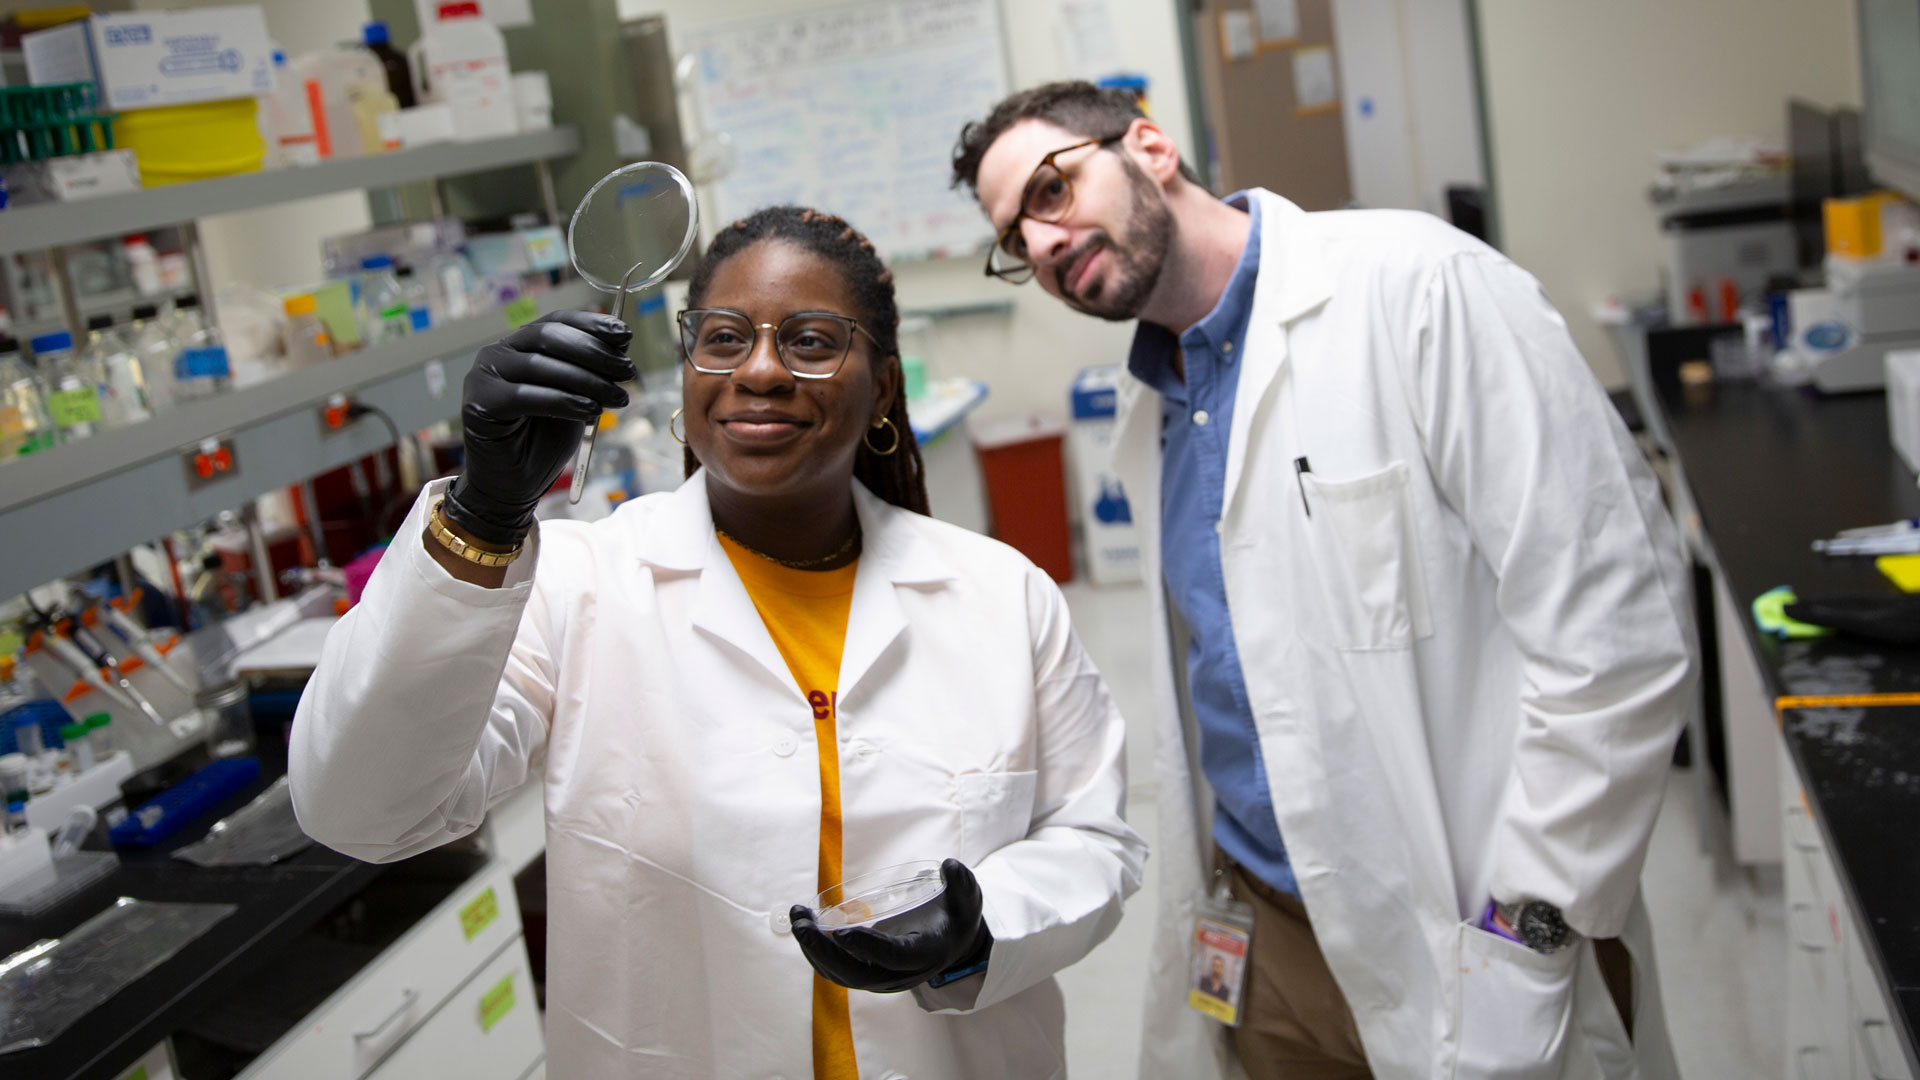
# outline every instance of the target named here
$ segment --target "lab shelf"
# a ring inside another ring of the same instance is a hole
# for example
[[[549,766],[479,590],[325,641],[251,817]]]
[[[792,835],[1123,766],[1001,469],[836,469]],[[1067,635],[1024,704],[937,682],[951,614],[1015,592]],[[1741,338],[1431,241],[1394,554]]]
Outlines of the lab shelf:
[[[8,537],[6,560],[0,560],[0,596],[8,596],[121,554],[127,549],[384,448],[389,441],[386,428],[370,415],[337,430],[326,429],[320,411],[330,396],[341,392],[385,411],[403,434],[455,416],[461,404],[461,382],[478,349],[508,332],[502,311],[497,310],[307,367],[212,399],[187,403],[158,417],[0,465],[0,536]],[[215,480],[194,479],[182,455],[212,438],[232,440],[235,468]],[[573,281],[535,296],[542,312],[595,305],[601,295],[583,282]]]
[[[578,151],[581,142],[575,127],[559,126],[552,129],[480,141],[445,144],[166,186],[69,203],[57,203],[0,210],[0,255],[58,247],[165,226],[215,215],[336,193],[400,185],[567,156]]]

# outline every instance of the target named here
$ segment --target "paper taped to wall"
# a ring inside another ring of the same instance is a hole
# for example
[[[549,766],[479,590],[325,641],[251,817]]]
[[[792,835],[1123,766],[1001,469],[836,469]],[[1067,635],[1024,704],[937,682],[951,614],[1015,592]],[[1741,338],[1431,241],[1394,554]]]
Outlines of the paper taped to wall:
[[[1336,109],[1338,97],[1331,46],[1322,45],[1296,50],[1293,55],[1296,112],[1304,114]]]

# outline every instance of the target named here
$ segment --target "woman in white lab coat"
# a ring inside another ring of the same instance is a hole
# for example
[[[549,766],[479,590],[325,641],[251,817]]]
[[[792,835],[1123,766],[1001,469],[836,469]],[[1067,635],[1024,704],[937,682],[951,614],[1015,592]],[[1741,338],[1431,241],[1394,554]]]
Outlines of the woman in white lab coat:
[[[1110,933],[1141,876],[1145,845],[1124,823],[1123,723],[1073,632],[1058,588],[1011,548],[929,518],[902,397],[891,278],[859,234],[834,217],[780,207],[724,229],[697,270],[681,325],[689,481],[674,493],[643,497],[598,523],[532,522],[532,509],[571,455],[584,419],[624,402],[626,331],[605,317],[559,312],[482,351],[465,385],[466,470],[425,490],[354,610],[334,630],[294,725],[290,773],[301,825],[327,846],[372,861],[396,860],[474,831],[490,807],[533,778],[544,780],[550,925],[547,1020],[549,1076],[568,1077],[1050,1078],[1063,1075],[1063,1002],[1052,977]],[[843,940],[793,908],[837,880],[905,861],[945,859],[946,892],[912,940]]]

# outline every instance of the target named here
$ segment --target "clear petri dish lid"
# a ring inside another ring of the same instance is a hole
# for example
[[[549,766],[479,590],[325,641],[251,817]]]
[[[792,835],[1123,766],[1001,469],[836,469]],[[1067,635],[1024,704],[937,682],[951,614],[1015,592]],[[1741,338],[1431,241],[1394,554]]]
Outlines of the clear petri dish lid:
[[[816,913],[816,924],[822,931],[870,926],[918,907],[940,896],[945,886],[938,861],[916,861],[888,867],[853,877],[819,894],[811,906]]]

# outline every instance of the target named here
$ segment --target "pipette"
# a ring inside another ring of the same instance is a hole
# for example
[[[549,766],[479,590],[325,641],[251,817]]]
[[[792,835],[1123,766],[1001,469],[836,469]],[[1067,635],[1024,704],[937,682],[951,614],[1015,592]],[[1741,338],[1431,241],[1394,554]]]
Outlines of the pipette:
[[[108,623],[148,665],[156,669],[183,693],[192,694],[195,689],[167,661],[152,643],[145,629],[115,603],[109,601],[101,609]],[[138,602],[141,590],[136,588],[128,601],[129,605]]]
[[[111,699],[128,707],[138,709],[137,704],[108,681],[74,644],[58,634],[51,625],[44,625],[29,637],[28,647],[43,646],[56,658],[76,674],[82,681]]]
[[[105,669],[115,682],[138,709],[156,724],[164,726],[166,721],[149,699],[133,685],[121,669],[112,651],[76,619],[64,619],[53,628],[70,634],[74,642],[101,668]]]

